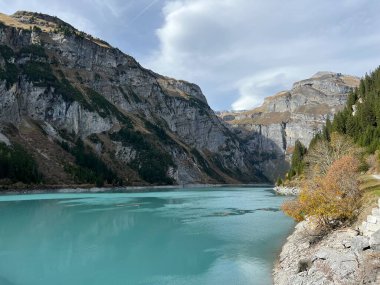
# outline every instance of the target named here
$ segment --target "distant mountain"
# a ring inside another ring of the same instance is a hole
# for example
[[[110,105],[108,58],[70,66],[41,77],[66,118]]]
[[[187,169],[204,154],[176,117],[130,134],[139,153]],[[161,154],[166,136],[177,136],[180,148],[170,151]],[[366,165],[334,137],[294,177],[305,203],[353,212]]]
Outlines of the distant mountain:
[[[9,184],[19,181],[26,183],[31,181],[52,185],[95,184],[100,185],[107,184],[130,185],[199,183],[234,183],[266,181],[255,162],[255,158],[241,139],[224,124],[210,108],[200,88],[194,84],[162,76],[144,68],[133,58],[101,40],[79,31],[56,17],[30,12],[18,12],[11,16],[0,14],[0,142],[0,163],[3,167],[0,173],[0,184]],[[27,165],[25,174],[21,175],[19,165]],[[30,174],[34,179],[25,179]]]
[[[337,111],[342,110],[346,103],[350,91],[359,86],[360,81],[357,77],[330,72],[319,72],[310,78],[294,83],[293,88],[289,91],[282,91],[273,96],[266,98],[262,106],[249,111],[235,112],[222,112],[218,114],[243,139],[245,139],[247,147],[258,152],[261,159],[260,167],[269,178],[273,180],[279,175],[281,175],[287,170],[288,166],[285,159],[292,153],[296,140],[300,140],[307,147],[314,135],[321,130],[328,118],[332,119]]]

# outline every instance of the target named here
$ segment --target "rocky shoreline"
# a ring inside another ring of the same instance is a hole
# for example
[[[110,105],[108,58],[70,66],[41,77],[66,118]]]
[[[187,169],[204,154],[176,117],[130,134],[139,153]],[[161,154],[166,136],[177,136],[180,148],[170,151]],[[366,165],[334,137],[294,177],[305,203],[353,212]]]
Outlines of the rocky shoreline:
[[[367,221],[363,225],[358,228],[352,227],[336,230],[325,236],[318,236],[315,231],[311,222],[304,221],[297,224],[293,233],[288,238],[275,265],[273,273],[273,280],[275,285],[314,285],[318,284],[322,285],[343,284],[347,285],[368,284],[380,284],[380,198],[377,205],[379,206],[372,210],[372,215],[368,216]],[[370,224],[372,230],[368,232],[368,224]]]
[[[301,190],[297,187],[291,187],[281,186],[277,186],[273,188],[276,193],[280,195],[291,196],[295,196],[299,195],[300,191]]]
[[[169,191],[173,191],[185,188],[192,188],[196,189],[203,188],[228,187],[271,187],[271,185],[258,183],[253,184],[190,184],[170,185],[130,186],[114,187],[110,186],[104,187],[93,187],[93,185],[35,185],[34,187],[16,188],[0,189],[0,195],[28,194],[36,194],[69,193],[116,193],[143,192],[150,192]]]

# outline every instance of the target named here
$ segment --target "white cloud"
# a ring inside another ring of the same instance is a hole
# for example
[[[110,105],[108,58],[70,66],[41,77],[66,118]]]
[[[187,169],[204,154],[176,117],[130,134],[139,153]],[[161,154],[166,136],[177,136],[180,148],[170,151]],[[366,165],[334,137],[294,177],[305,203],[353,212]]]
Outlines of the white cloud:
[[[236,109],[253,107],[261,102],[265,96],[269,96],[285,88],[290,88],[293,82],[310,76],[320,70],[327,70],[358,75],[376,67],[380,62],[376,48],[380,43],[380,32],[374,28],[380,25],[380,18],[376,15],[380,7],[380,2],[367,0],[341,0],[333,1],[291,0],[287,1],[263,0],[168,0],[163,10],[164,24],[156,31],[160,45],[153,54],[146,58],[143,63],[158,72],[171,76],[195,82],[201,85],[212,107],[222,109],[230,107]]]
[[[240,96],[232,105],[232,109],[237,110],[246,110],[254,107],[258,107],[261,103],[261,99],[267,96],[272,90],[274,88],[279,91],[285,90],[288,86],[287,85],[288,82],[293,80],[296,78],[291,77],[293,72],[289,69],[285,71],[277,70],[273,70],[263,73],[259,74],[239,80],[236,84],[236,88],[239,92]]]
[[[63,5],[61,1],[55,0],[49,1],[49,3],[44,5],[41,1],[35,0],[24,1],[22,0],[14,0],[10,2],[8,1],[0,1],[0,11],[4,13],[11,14],[17,11],[21,10],[28,11],[45,13],[53,16],[57,16],[63,20],[76,27],[77,29],[85,31],[94,35],[99,36],[98,30],[94,21],[89,17],[82,13],[81,3],[77,1],[73,1],[71,4]],[[90,8],[85,4],[88,10],[96,9],[94,5]]]
[[[327,70],[356,75],[361,75],[380,64],[380,55],[378,51],[380,44],[380,18],[377,14],[380,9],[380,2],[372,0],[290,0],[286,1],[272,0],[113,0],[106,1],[98,0],[14,0],[10,1],[0,0],[0,11],[10,14],[18,10],[28,10],[56,15],[81,30],[102,38],[142,61],[143,65],[159,73],[194,82],[201,86],[210,104],[214,109],[241,108],[248,108],[259,104],[264,97],[272,95],[282,89],[289,89],[294,81],[306,78],[320,70]]]
[[[11,14],[19,10],[39,12],[56,16],[69,23],[78,29],[86,32],[103,39],[134,56],[138,56],[147,52],[147,50],[152,50],[153,46],[157,41],[154,35],[154,30],[157,26],[161,16],[159,13],[165,0],[131,0],[127,1],[121,0],[64,0],[11,0],[13,1],[0,0],[0,10],[2,13]]]

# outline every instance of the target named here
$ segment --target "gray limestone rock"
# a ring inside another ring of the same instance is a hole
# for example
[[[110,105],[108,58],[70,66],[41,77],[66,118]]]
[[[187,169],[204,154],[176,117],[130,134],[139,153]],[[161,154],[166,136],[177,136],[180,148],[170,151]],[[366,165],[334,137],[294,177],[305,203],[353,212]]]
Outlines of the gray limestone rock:
[[[341,110],[346,102],[348,93],[359,84],[359,78],[338,73],[326,72],[319,72],[311,78],[294,83],[293,88],[289,91],[284,91],[270,97],[266,98],[261,106],[252,110],[237,112],[222,112],[218,115],[240,135],[243,134],[247,140],[247,144],[250,149],[256,149],[261,153],[267,153],[261,164],[265,171],[265,165],[271,165],[271,161],[276,161],[280,159],[289,161],[296,141],[298,140],[307,147],[315,134],[321,130],[327,119],[333,119],[334,115],[337,111]],[[269,169],[264,173],[273,180],[288,170],[284,167],[282,172],[272,175]],[[245,132],[256,134],[250,137]]]
[[[380,230],[378,230],[374,233],[373,233],[369,240],[369,245],[371,249],[376,251],[380,251]]]
[[[275,285],[334,284],[343,284],[351,285],[362,284],[362,280],[366,280],[367,284],[376,284],[378,268],[377,262],[372,250],[363,250],[368,248],[369,243],[368,238],[357,235],[357,231],[349,228],[333,231],[324,237],[318,242],[308,246],[304,246],[306,240],[310,240],[315,233],[315,228],[311,222],[301,222],[296,226],[295,230],[284,245],[278,261],[275,265],[273,276]]]
[[[355,236],[351,241],[351,248],[354,250],[359,252],[364,250],[368,248],[370,246],[368,238],[363,236]]]
[[[131,145],[121,145],[112,141],[110,135],[127,126],[126,120],[130,122],[131,132],[137,133],[152,143],[160,154],[167,154],[173,162],[166,170],[166,175],[174,179],[176,183],[237,183],[267,181],[261,173],[257,154],[246,146],[241,139],[226,126],[207,104],[207,100],[198,85],[162,76],[144,68],[132,57],[100,40],[79,32],[73,27],[57,18],[46,15],[27,12],[18,12],[9,18],[9,23],[19,23],[17,27],[7,23],[5,14],[4,23],[0,28],[0,45],[7,46],[13,50],[14,55],[8,60],[20,71],[13,83],[0,80],[0,125],[11,125],[19,129],[23,122],[28,121],[39,126],[50,140],[73,143],[78,137],[85,141],[92,135],[100,135],[103,144],[93,143],[94,151],[128,179],[132,176],[136,183],[143,183],[136,173],[141,166],[130,164],[141,155],[141,148]],[[31,79],[25,70],[28,65],[36,67],[45,78]],[[30,17],[36,18],[42,31],[34,32],[29,29]],[[5,66],[6,61],[5,56],[0,51],[0,66]],[[24,50],[39,50],[39,55],[24,53],[20,53]],[[62,26],[66,27],[66,32],[61,31]]]

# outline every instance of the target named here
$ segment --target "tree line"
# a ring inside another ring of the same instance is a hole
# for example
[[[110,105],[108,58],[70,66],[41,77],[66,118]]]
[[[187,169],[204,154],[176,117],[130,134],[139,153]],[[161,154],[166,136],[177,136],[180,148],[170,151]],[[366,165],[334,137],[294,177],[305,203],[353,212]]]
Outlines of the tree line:
[[[363,194],[359,187],[359,173],[368,169],[366,157],[375,153],[380,150],[380,67],[370,74],[366,74],[360,82],[360,86],[349,93],[347,103],[343,110],[337,113],[332,121],[327,120],[321,132],[317,133],[311,141],[308,150],[298,142],[296,145],[287,178],[303,177],[300,187],[301,191],[299,197],[295,200],[286,202],[283,206],[284,212],[298,221],[308,218],[316,222],[321,228],[328,229],[353,222],[359,214],[359,210],[363,203]]]

